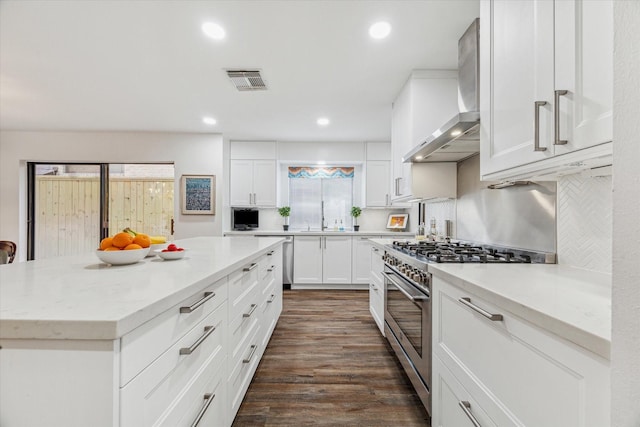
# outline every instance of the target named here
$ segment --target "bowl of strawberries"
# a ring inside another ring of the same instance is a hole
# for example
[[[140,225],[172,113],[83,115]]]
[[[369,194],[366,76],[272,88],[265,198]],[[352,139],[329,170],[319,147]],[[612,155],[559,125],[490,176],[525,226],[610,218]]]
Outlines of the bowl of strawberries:
[[[154,251],[156,255],[165,260],[175,260],[182,259],[184,256],[187,249],[179,247],[171,242],[165,249],[159,249]]]

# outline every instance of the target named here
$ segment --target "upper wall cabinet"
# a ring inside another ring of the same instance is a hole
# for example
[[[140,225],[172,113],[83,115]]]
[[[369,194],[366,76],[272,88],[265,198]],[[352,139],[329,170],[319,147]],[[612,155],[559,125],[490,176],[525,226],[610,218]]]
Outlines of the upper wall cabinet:
[[[613,31],[612,1],[512,1],[482,0],[480,9],[481,101],[481,177],[488,180],[531,179],[549,179],[581,169],[611,164],[612,141]]]
[[[400,202],[412,199],[411,170],[411,163],[403,163],[403,156],[429,136],[440,126],[458,112],[457,97],[457,71],[439,70],[421,70],[414,71],[393,104],[392,113],[392,140],[391,180],[392,202]]]
[[[366,142],[366,207],[385,207],[391,205],[390,178],[390,168],[391,148],[390,143],[372,142]]]
[[[230,206],[235,207],[276,207],[276,142],[240,142],[232,141],[230,153]]]

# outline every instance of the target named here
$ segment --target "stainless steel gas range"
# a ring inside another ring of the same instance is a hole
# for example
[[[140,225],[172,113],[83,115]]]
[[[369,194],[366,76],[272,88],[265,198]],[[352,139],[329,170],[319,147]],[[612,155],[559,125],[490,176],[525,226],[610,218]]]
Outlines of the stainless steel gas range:
[[[555,263],[555,254],[533,252],[500,247],[474,244],[466,242],[396,241],[386,247],[384,258],[385,296],[385,334],[427,411],[431,413],[430,391],[431,387],[431,312],[431,276],[428,265],[435,263]]]

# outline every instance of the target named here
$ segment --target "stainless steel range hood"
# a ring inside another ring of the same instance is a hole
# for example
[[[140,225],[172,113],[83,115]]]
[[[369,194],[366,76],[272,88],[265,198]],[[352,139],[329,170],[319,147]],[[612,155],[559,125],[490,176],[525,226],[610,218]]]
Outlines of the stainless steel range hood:
[[[403,157],[403,162],[408,163],[437,162],[458,162],[468,158],[479,152],[479,128],[480,122],[479,101],[479,20],[477,17],[458,42],[458,99],[459,113],[431,134],[420,144]]]

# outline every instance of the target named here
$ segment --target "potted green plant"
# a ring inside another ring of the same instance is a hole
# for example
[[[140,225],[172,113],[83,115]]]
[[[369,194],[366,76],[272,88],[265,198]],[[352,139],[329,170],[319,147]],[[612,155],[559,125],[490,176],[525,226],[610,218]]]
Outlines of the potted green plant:
[[[283,229],[284,231],[288,231],[289,225],[290,207],[288,206],[284,206],[277,209],[279,213],[284,219]]]
[[[351,216],[355,217],[354,218],[354,231],[359,231],[359,225],[357,224],[357,220],[359,216],[360,216],[362,212],[360,207],[354,206],[351,209]]]

